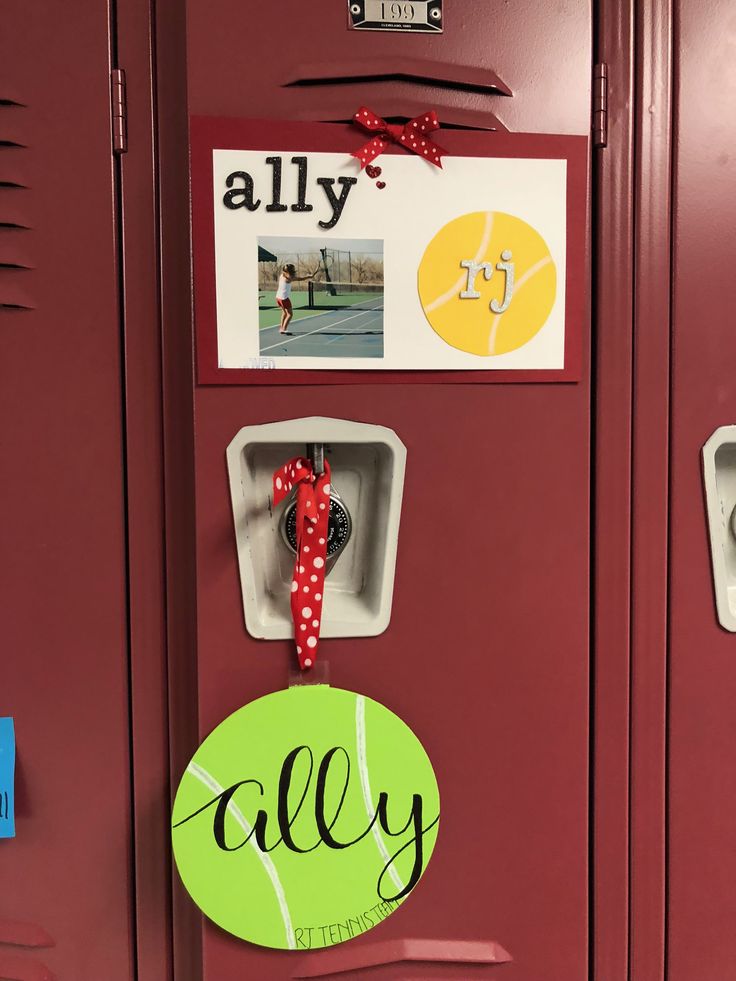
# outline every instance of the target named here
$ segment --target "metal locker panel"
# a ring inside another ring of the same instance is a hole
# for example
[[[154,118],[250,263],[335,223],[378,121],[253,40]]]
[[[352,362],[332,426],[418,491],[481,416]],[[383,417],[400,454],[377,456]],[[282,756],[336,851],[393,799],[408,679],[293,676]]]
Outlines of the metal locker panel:
[[[421,734],[451,802],[460,790],[453,779],[458,753],[466,753],[480,776],[473,799],[446,808],[443,831],[425,879],[405,907],[357,944],[382,940],[499,941],[514,958],[502,971],[516,981],[583,981],[588,971],[588,662],[590,407],[587,366],[580,384],[491,386],[356,384],[348,386],[198,387],[194,392],[196,509],[197,677],[189,680],[189,714],[198,713],[200,738],[239,705],[286,683],[291,657],[288,642],[256,642],[244,631],[223,454],[240,427],[313,413],[391,426],[408,448],[408,464],[391,628],[377,639],[324,641],[332,682],[384,701]],[[484,3],[451,6],[442,37],[407,37],[346,31],[344,5],[284,3],[277,21],[272,8],[194,1],[188,4],[187,64],[178,59],[179,83],[186,79],[191,114],[309,118],[316,104],[328,119],[347,118],[358,101],[421,104],[458,114],[456,123],[544,132],[587,133],[590,124],[591,20],[585,5],[545,12],[536,5],[490,11]],[[289,954],[246,945],[204,923],[201,962],[196,951],[199,915],[177,889],[179,963],[182,977],[286,979],[296,967]],[[442,524],[443,563],[435,564],[425,530],[436,520],[436,498],[455,500],[458,478],[469,464],[477,469],[479,491]],[[475,968],[435,964],[416,968],[383,966],[375,976],[470,977]],[[465,614],[453,625],[427,616],[434,592]],[[172,186],[164,191],[163,228],[179,226]],[[189,283],[169,278],[170,302],[183,309]],[[171,126],[165,152],[186,150]],[[342,64],[358,63],[361,77],[342,78]],[[486,834],[471,847],[461,845],[481,823]],[[404,56],[411,78],[384,78],[401,72]],[[420,650],[438,652],[420,663]]]
[[[719,1],[704,8],[687,0],[675,4],[678,30],[674,52],[676,78],[673,255],[673,329],[670,492],[668,898],[668,979],[682,981],[694,977],[724,981],[736,978],[736,944],[733,927],[736,906],[733,885],[736,869],[733,840],[736,788],[733,762],[736,751],[736,651],[734,635],[719,626],[711,564],[701,450],[716,429],[736,422],[735,339],[733,327],[735,239],[736,138],[731,123],[736,82],[732,40],[734,13],[731,4]],[[697,97],[707,89],[708,99]]]
[[[68,5],[9,3],[3,5],[0,60],[11,87],[0,82],[0,229],[3,266],[0,271],[0,424],[3,449],[0,538],[3,566],[0,713],[14,716],[17,742],[16,838],[0,842],[0,976],[17,978],[57,976],[89,981],[129,981],[133,970],[130,913],[132,898],[125,536],[122,452],[120,328],[113,173],[110,140],[110,43],[107,5],[84,1]]]

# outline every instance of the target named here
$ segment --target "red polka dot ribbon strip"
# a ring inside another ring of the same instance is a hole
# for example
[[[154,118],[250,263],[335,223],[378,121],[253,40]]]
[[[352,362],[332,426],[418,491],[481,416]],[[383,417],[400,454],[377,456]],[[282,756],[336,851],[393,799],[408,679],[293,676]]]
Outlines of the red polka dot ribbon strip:
[[[311,461],[298,456],[277,469],[273,476],[274,505],[278,505],[296,486],[296,558],[291,586],[291,606],[294,625],[296,649],[301,669],[310,669],[316,661],[322,615],[330,502],[330,467],[328,461],[324,460],[324,472],[318,476],[314,473]]]
[[[372,134],[372,138],[362,147],[351,155],[360,160],[361,170],[369,164],[387,148],[390,143],[397,144],[422,157],[438,167],[442,168],[441,157],[447,152],[431,140],[428,134],[440,129],[440,125],[436,112],[430,110],[403,125],[389,124],[370,109],[362,105],[353,116],[354,123]]]

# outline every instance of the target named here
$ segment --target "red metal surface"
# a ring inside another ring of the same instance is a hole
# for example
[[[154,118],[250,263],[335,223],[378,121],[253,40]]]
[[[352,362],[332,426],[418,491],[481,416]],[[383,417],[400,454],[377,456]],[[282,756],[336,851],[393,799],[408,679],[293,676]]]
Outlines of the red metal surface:
[[[352,125],[316,125],[295,127],[281,122],[251,121],[195,117],[190,122],[192,173],[192,224],[195,277],[194,286],[198,365],[197,377],[200,384],[311,385],[390,383],[416,384],[445,382],[471,384],[576,381],[581,377],[582,336],[588,325],[586,284],[575,271],[585,267],[587,218],[587,138],[531,135],[504,136],[452,131],[443,134],[443,148],[458,155],[566,159],[568,184],[566,269],[570,270],[565,295],[566,326],[565,343],[565,365],[563,369],[464,371],[327,371],[222,369],[218,368],[212,153],[213,149],[237,149],[292,150],[296,144],[303,151],[324,150],[352,152],[363,138]],[[384,154],[402,154],[401,148],[388,147]]]
[[[671,55],[672,25],[669,3],[637,6],[636,132],[637,154],[635,182],[634,369],[633,486],[632,540],[631,813],[630,981],[657,981],[664,976],[665,912],[665,815],[668,513],[670,306]]]
[[[632,376],[633,241],[634,207],[632,196],[633,170],[633,6],[616,1],[600,4],[597,61],[608,64],[608,147],[594,153],[597,173],[595,239],[597,261],[595,321],[596,351],[595,397],[594,558],[594,747],[592,777],[593,820],[592,945],[591,976],[598,981],[622,981],[628,974],[629,757],[630,587]]]
[[[129,981],[133,970],[130,916],[132,888],[124,513],[122,459],[119,320],[111,159],[108,12],[104,3],[30,4],[12,1],[3,5],[0,60],[25,108],[3,107],[3,112],[23,113],[24,148],[2,149],[2,155],[16,154],[26,188],[0,188],[3,198],[21,197],[28,227],[22,234],[34,268],[10,273],[22,279],[33,310],[0,310],[0,434],[3,476],[0,492],[0,552],[3,561],[1,712],[15,717],[17,741],[16,839],[0,841],[0,918],[33,922],[55,939],[56,946],[43,951],[42,961],[55,976],[80,981]],[[7,977],[47,977],[36,951],[2,953],[0,971]]]
[[[731,40],[734,23],[733,5],[722,0],[703,6],[688,0],[676,3],[676,121],[677,149],[675,181],[673,293],[673,368],[671,489],[670,658],[668,977],[671,981],[733,981],[736,977],[736,913],[734,829],[736,810],[736,712],[736,635],[721,630],[716,618],[700,462],[701,446],[718,426],[736,422],[736,335],[734,331],[736,241],[733,230],[736,219],[736,133],[732,124],[736,71]]]

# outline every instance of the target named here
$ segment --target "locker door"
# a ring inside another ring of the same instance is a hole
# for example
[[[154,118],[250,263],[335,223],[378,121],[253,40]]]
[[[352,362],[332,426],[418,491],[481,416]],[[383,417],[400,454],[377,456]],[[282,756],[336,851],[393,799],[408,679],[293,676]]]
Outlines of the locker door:
[[[17,753],[16,838],[0,840],[0,977],[18,979],[61,977],[85,981],[128,981],[134,971],[130,919],[132,894],[126,573],[119,298],[117,273],[114,172],[110,132],[110,36],[108,7],[93,0],[63,4],[10,2],[3,4],[0,49],[0,437],[2,448],[0,503],[1,606],[0,715],[15,717]]]
[[[435,766],[443,799],[443,827],[426,876],[404,907],[373,931],[345,946],[305,956],[315,977],[337,970],[348,947],[356,957],[379,941],[420,938],[440,942],[435,963],[374,966],[364,976],[408,979],[485,977],[485,969],[453,962],[453,940],[499,941],[515,960],[497,969],[511,981],[582,981],[588,973],[588,795],[590,387],[586,338],[583,379],[577,384],[440,385],[399,383],[332,385],[194,388],[191,454],[195,483],[196,569],[196,654],[189,661],[181,649],[176,676],[197,714],[200,739],[243,703],[285,685],[293,653],[288,642],[256,642],[245,632],[224,460],[225,447],[242,426],[305,415],[304,410],[393,427],[409,449],[392,624],[377,638],[324,642],[332,684],[364,693],[392,707],[421,737]],[[445,33],[437,36],[349,32],[342,0],[243,5],[232,0],[188,0],[185,79],[190,114],[330,120],[347,120],[361,102],[387,115],[410,116],[415,107],[434,106],[449,123],[524,131],[587,134],[590,126],[591,23],[588,5],[445,3]],[[176,977],[223,981],[245,977],[276,981],[293,976],[296,955],[246,945],[203,921],[179,894]],[[164,270],[174,229],[182,229],[181,205],[163,183]],[[170,309],[184,310],[186,268],[179,250],[179,284],[173,262],[169,267]],[[436,500],[457,501],[438,522],[444,561],[437,563],[426,529],[438,526]],[[458,495],[459,477],[471,461],[480,473],[477,492],[462,500]],[[171,75],[160,109],[181,113]],[[441,596],[457,614],[449,619],[433,617],[433,597]],[[477,773],[471,798],[462,790],[460,771]],[[351,962],[349,977],[363,976],[359,963]],[[181,767],[194,745],[176,752]],[[192,424],[183,414],[177,421],[181,430]]]
[[[675,5],[679,27],[675,52],[676,91],[674,160],[675,166],[673,241],[673,335],[670,492],[669,703],[668,977],[673,981],[697,977],[707,981],[732,981],[736,976],[736,944],[733,927],[736,905],[733,887],[736,865],[734,846],[736,719],[733,708],[736,689],[736,636],[718,625],[704,498],[702,447],[718,428],[736,423],[734,307],[736,296],[732,270],[736,257],[734,188],[736,181],[736,139],[730,122],[736,78],[733,61],[733,7],[727,3],[713,3],[705,12],[693,2],[683,0]],[[715,558],[732,550],[731,506],[724,510]],[[733,448],[725,445],[717,460],[721,478],[733,472]],[[703,104],[693,94],[707,86],[711,97]],[[730,17],[731,35],[723,30]]]

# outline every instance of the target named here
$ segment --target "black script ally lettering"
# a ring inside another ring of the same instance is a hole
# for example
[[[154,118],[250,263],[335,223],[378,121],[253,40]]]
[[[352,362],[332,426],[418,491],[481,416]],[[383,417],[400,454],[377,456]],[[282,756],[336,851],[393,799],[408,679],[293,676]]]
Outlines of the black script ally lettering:
[[[390,818],[396,808],[390,806],[388,793],[380,791],[375,811],[364,830],[347,840],[335,830],[350,787],[351,763],[345,747],[337,746],[326,752],[318,767],[315,786],[313,823],[302,810],[314,773],[314,756],[309,746],[301,745],[290,751],[285,758],[279,775],[275,821],[280,836],[269,845],[268,837],[270,814],[260,807],[247,835],[236,842],[228,841],[224,819],[231,804],[242,810],[251,810],[247,803],[264,795],[264,786],[256,779],[244,779],[232,785],[173,826],[178,828],[212,808],[212,834],[217,845],[222,851],[235,852],[252,840],[262,852],[269,853],[282,845],[294,853],[306,854],[323,845],[334,850],[348,849],[366,837],[377,823],[387,837],[398,839],[408,836],[389,859],[379,875],[376,886],[378,896],[385,902],[394,902],[406,896],[417,883],[423,871],[424,857],[423,837],[439,822],[439,814],[425,824],[422,794],[412,793],[407,819],[394,822]],[[407,883],[393,895],[384,894],[385,879],[400,856],[409,849],[413,850],[413,864]],[[295,768],[300,756],[304,761],[299,768],[299,776],[295,778]],[[303,838],[300,844],[294,840],[297,829]],[[328,810],[327,799],[338,802]],[[359,787],[352,791],[363,795]]]
[[[351,189],[357,182],[357,178],[342,176],[338,178],[317,177],[315,184],[322,188],[331,213],[327,219],[320,219],[318,223],[321,228],[328,230],[336,226],[343,212]],[[234,171],[226,177],[225,184],[227,189],[223,197],[223,204],[230,210],[245,209],[250,212],[258,210],[261,204],[261,199],[255,197],[254,178],[246,171]],[[314,207],[307,199],[308,171],[309,164],[307,156],[293,156],[290,161],[297,169],[297,201],[290,206],[293,212],[311,212]],[[283,160],[281,156],[269,156],[264,160],[272,169],[271,202],[264,207],[267,212],[286,212],[290,208],[281,201],[282,187]],[[340,193],[336,194],[334,188],[335,183],[340,184]]]

